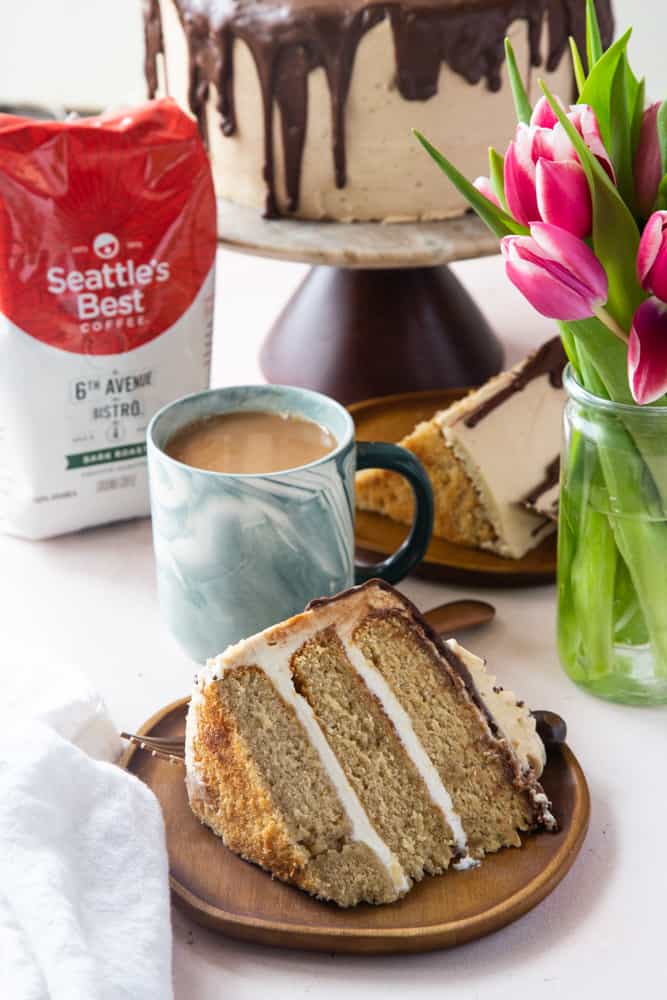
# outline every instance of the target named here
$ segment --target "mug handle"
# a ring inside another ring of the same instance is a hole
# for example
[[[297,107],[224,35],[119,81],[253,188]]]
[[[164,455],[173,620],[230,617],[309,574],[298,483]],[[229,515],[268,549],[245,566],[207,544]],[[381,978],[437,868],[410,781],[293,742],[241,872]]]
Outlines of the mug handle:
[[[380,442],[357,442],[357,471],[369,468],[380,468],[396,472],[408,480],[415,498],[415,515],[410,533],[397,551],[385,560],[372,566],[355,566],[355,583],[359,584],[373,578],[380,578],[392,584],[400,581],[423,559],[432,535],[434,516],[434,499],[430,481],[421,463],[411,452],[397,445]]]

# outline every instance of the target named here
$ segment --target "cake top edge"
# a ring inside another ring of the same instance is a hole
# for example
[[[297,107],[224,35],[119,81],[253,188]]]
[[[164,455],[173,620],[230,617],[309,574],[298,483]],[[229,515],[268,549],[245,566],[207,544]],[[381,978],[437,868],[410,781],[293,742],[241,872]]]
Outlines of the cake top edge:
[[[546,377],[554,390],[561,390],[563,386],[563,372],[568,360],[562,345],[561,338],[557,336],[549,340],[538,349],[509,369],[498,374],[479,388],[472,391],[462,399],[435,414],[434,419],[441,428],[448,428],[462,422],[471,430],[492,412],[517,393],[539,378]]]
[[[402,609],[418,615],[417,609],[391,585],[380,579],[373,579],[364,583],[347,589],[331,596],[314,599],[309,603],[304,611],[229,646],[219,655],[209,660],[207,666],[216,665],[226,668],[248,662],[248,657],[261,645],[273,647],[284,654],[286,646],[298,641],[304,641],[305,636],[336,622],[342,615],[336,614],[341,604],[347,604],[346,611],[356,622],[372,612],[394,609]]]

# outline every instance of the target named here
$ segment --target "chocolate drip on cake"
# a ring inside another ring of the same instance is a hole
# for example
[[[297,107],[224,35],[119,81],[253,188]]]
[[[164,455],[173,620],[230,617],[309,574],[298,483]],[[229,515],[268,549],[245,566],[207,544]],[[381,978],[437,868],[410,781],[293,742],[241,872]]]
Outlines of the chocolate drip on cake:
[[[339,189],[346,185],[345,106],[358,45],[365,33],[388,16],[394,38],[397,88],[405,100],[425,101],[437,93],[440,70],[443,62],[473,85],[484,79],[492,92],[500,88],[504,55],[503,40],[512,22],[526,22],[532,66],[540,66],[542,30],[545,18],[548,22],[547,70],[554,71],[566,51],[569,34],[574,36],[583,52],[585,32],[584,4],[579,0],[428,0],[375,3],[366,0],[174,0],[189,46],[189,103],[206,141],[206,106],[211,82],[217,87],[221,130],[228,137],[236,130],[232,57],[234,40],[243,39],[254,58],[262,96],[264,128],[264,178],[267,190],[266,217],[277,216],[273,124],[274,105],[280,110],[289,212],[298,208],[301,170],[308,112],[308,76],[316,67],[324,70],[330,92],[335,180]],[[145,72],[151,98],[157,91],[157,56],[164,51],[158,0],[144,0],[146,53]],[[596,0],[603,40],[608,45],[614,32],[610,0]]]
[[[560,456],[547,466],[543,480],[526,496],[522,502],[523,507],[530,512],[541,516],[542,520],[538,524],[533,531],[533,535],[539,534],[545,526],[558,521],[558,500],[557,495],[551,509],[540,506],[539,500],[558,485],[560,476]]]
[[[560,472],[560,459],[559,457],[550,463],[546,470],[544,479],[526,496],[523,502],[528,506],[534,506],[540,497],[549,490],[556,486],[559,480]]]
[[[563,372],[567,359],[560,338],[556,337],[549,341],[526,362],[515,374],[510,383],[488,398],[467,416],[464,421],[466,427],[473,428],[498,407],[513,395],[523,390],[531,381],[542,376],[547,375],[553,388],[561,388],[563,384]]]
[[[544,478],[524,499],[523,504],[528,509],[534,511],[538,502],[541,497],[558,484],[560,476],[560,456],[547,466]],[[547,519],[551,519],[551,516],[545,512]]]

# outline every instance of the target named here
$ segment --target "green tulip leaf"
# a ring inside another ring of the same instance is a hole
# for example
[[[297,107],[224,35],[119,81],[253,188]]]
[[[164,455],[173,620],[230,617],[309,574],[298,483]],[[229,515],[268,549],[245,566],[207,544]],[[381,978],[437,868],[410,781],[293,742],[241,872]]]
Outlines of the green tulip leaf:
[[[506,37],[504,42],[507,66],[518,121],[527,124],[529,123],[532,113],[532,108],[520,73],[517,64],[514,52],[510,40]]]
[[[641,129],[644,111],[646,97],[645,96],[646,87],[644,77],[638,83],[635,99],[634,109],[632,113],[631,140],[633,162],[639,145]],[[631,104],[628,104],[629,109]]]
[[[614,111],[611,121],[609,144],[607,148],[615,168],[617,185],[623,199],[634,215],[635,197],[632,138],[633,126],[633,119],[639,86],[633,77],[624,51],[620,59],[613,79],[610,98],[610,106]]]
[[[658,135],[662,159],[662,169],[664,174],[667,174],[667,101],[663,101],[657,115],[657,123]]]
[[[587,176],[593,204],[593,249],[607,272],[609,284],[608,310],[623,329],[629,331],[635,310],[645,297],[637,278],[635,264],[639,241],[639,231],[634,218],[605,170],[588,148],[580,135],[544,82],[540,80],[540,85],[549,103],[574,146]]]
[[[655,209],[661,211],[667,210],[667,173],[663,177],[658,189],[658,193],[655,205]]]
[[[601,34],[594,0],[586,0],[586,41],[588,65],[590,72],[603,55],[603,48],[601,38]]]
[[[418,131],[413,130],[415,136],[426,151],[468,202],[482,220],[494,234],[500,238],[509,235],[529,235],[529,230],[515,221],[509,214],[498,208],[476,189],[472,183],[438,150]]]
[[[490,179],[494,192],[504,208],[507,209],[504,186],[504,157],[491,146],[489,149],[489,159]]]
[[[627,347],[617,338],[596,318],[559,324],[562,336],[566,333],[577,346],[583,383],[590,391],[619,403],[633,404],[627,376]],[[593,379],[594,372],[597,377]]]
[[[611,152],[612,143],[613,121],[617,111],[616,107],[612,105],[612,91],[619,64],[625,52],[632,32],[630,28],[626,33],[613,44],[601,57],[590,72],[579,98],[580,103],[589,105],[595,113],[605,147]]]
[[[573,66],[578,93],[580,95],[586,83],[586,74],[580,52],[576,40],[570,35],[569,42]]]

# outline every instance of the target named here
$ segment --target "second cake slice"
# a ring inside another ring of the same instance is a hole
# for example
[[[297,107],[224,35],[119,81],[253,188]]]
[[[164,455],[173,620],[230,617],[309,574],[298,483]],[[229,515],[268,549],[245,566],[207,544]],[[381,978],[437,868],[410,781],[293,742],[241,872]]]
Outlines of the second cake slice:
[[[512,369],[497,376],[456,403],[416,427],[400,444],[418,457],[428,473],[433,488],[435,504],[434,534],[451,542],[493,551],[505,557],[521,558],[555,530],[553,511],[557,501],[563,408],[565,400],[562,377],[566,359],[559,337],[552,339],[537,352]],[[413,516],[413,497],[407,482],[397,474],[383,470],[367,470],[357,474],[356,489],[357,508],[386,515],[396,521],[411,524]]]

